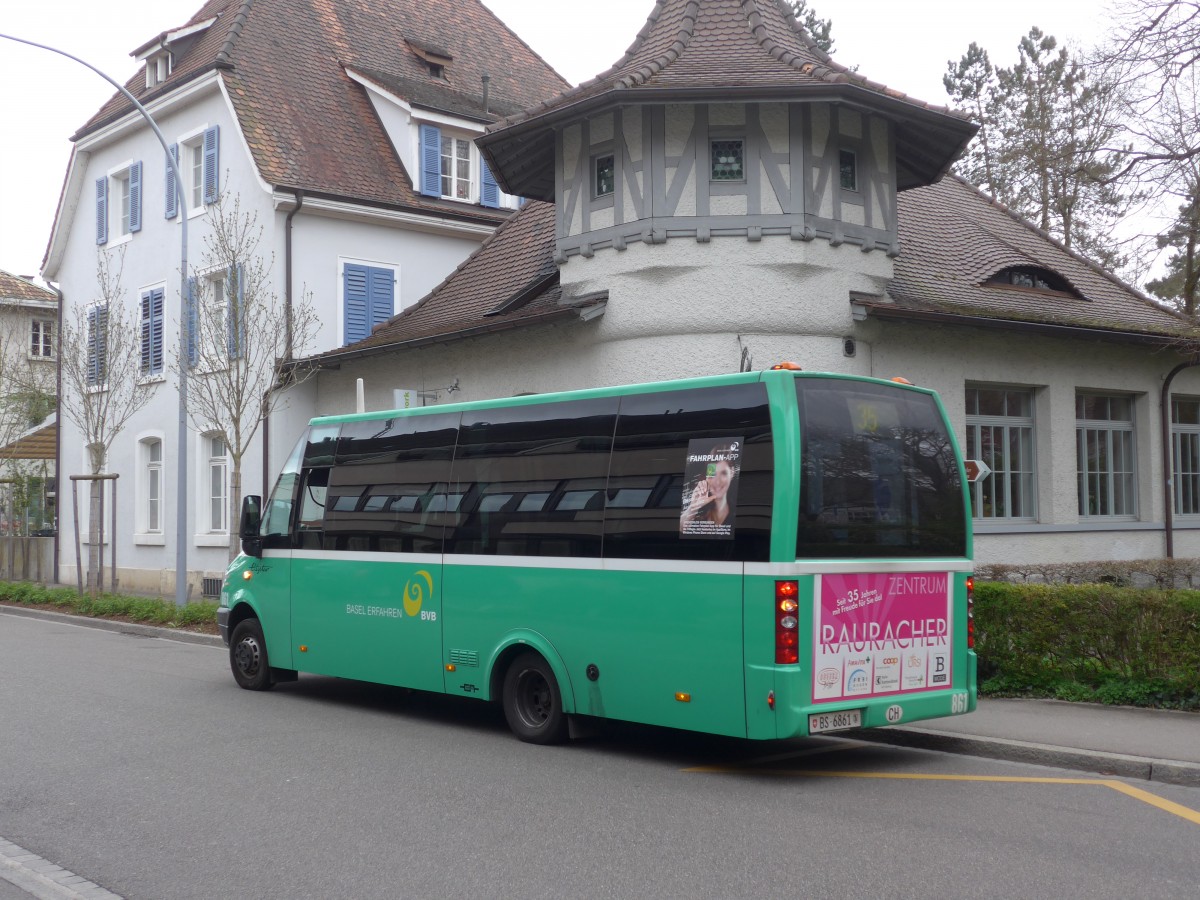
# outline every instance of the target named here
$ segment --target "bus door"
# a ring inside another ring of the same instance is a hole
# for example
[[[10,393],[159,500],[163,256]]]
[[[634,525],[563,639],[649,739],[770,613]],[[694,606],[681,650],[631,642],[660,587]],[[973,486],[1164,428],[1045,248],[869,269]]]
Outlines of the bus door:
[[[299,668],[306,671],[436,691],[444,690],[441,638],[441,522],[452,437],[438,416],[344,423],[333,465],[305,468],[302,476],[296,523],[293,569],[293,628]]]

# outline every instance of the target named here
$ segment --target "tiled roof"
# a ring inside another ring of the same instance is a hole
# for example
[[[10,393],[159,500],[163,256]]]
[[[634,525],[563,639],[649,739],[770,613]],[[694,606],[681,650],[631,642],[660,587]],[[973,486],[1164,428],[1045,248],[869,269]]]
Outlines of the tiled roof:
[[[33,283],[22,277],[0,270],[0,300],[22,300],[57,301],[57,295],[52,292]]]
[[[560,317],[575,315],[578,309],[600,301],[599,297],[588,297],[569,304],[562,304],[556,264],[553,259],[555,206],[532,200],[496,230],[486,241],[436,288],[421,301],[375,329],[371,336],[357,343],[322,355],[319,359],[378,352],[405,344],[419,344],[533,324]]]
[[[888,293],[895,306],[903,309],[1117,331],[1176,336],[1184,335],[1188,324],[1182,317],[1142,294],[1083,257],[1066,249],[1063,245],[955,175],[933,185],[900,194],[898,213],[900,249]],[[985,284],[987,279],[1008,267],[1044,268],[1062,276],[1079,296],[1058,292]]]
[[[965,115],[919,101],[843,67],[814,45],[782,0],[657,0],[643,28],[619,62],[595,78],[492,126],[481,143],[509,191],[551,200],[553,184],[527,166],[513,167],[517,157],[528,157],[532,143],[545,155],[549,124],[599,106],[659,99],[685,103],[689,94],[698,100],[706,96],[787,99],[851,97],[869,106],[896,111],[898,175],[900,189],[929,182],[942,175],[976,130]]]
[[[998,320],[1016,324],[1046,324],[1109,332],[1122,341],[1141,334],[1158,342],[1178,339],[1190,333],[1184,320],[1060,244],[953,175],[935,185],[903,193],[898,207],[901,247],[887,297],[855,299],[877,315],[946,315],[962,321]],[[430,295],[381,326],[366,340],[325,354],[317,361],[376,353],[543,322],[549,317],[570,316],[603,298],[591,295],[564,306],[554,261],[554,205],[531,201],[501,227]],[[1009,266],[1035,266],[1059,273],[1080,293],[1080,299],[1055,292],[983,285],[988,277]]]
[[[392,148],[364,90],[346,75],[346,68],[389,79],[388,88],[418,103],[433,99],[452,107],[448,111],[478,119],[482,109],[482,74],[490,74],[489,107],[503,112],[524,108],[559,92],[568,84],[477,0],[209,0],[187,24],[218,17],[213,25],[184,43],[172,74],[163,84],[147,90],[142,70],[125,85],[143,103],[214,70],[221,70],[243,133],[262,177],[272,185],[369,203],[431,209],[443,214],[464,211],[461,204],[445,203],[418,195]],[[116,94],[75,136],[82,137],[129,111],[129,103]],[[441,48],[452,57],[443,79],[434,78],[411,45]],[[504,214],[478,207],[471,213],[493,221]]]

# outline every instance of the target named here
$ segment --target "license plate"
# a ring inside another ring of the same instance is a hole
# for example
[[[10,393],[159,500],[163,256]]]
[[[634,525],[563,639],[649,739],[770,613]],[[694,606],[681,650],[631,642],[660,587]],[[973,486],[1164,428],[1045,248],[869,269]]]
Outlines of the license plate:
[[[818,714],[810,714],[809,719],[809,734],[843,730],[861,727],[861,710],[854,709],[832,713]]]

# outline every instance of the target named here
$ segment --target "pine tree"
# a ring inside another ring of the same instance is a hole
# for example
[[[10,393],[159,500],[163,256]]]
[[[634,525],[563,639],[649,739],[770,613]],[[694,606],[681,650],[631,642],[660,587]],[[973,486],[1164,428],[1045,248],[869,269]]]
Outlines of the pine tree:
[[[807,0],[792,0],[790,5],[793,16],[799,21],[819,49],[828,54],[832,54],[834,43],[831,32],[832,28],[832,19],[820,19],[814,9],[809,6]]]

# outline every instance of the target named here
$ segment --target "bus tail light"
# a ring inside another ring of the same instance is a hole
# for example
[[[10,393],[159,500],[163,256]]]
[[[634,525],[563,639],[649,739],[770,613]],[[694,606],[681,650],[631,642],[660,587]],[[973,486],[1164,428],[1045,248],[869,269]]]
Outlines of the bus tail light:
[[[967,602],[967,649],[974,649],[975,645],[975,629],[973,592],[974,582],[973,576],[969,576],[966,580]]]
[[[799,660],[798,633],[798,581],[775,581],[775,616],[776,664],[796,664]]]

